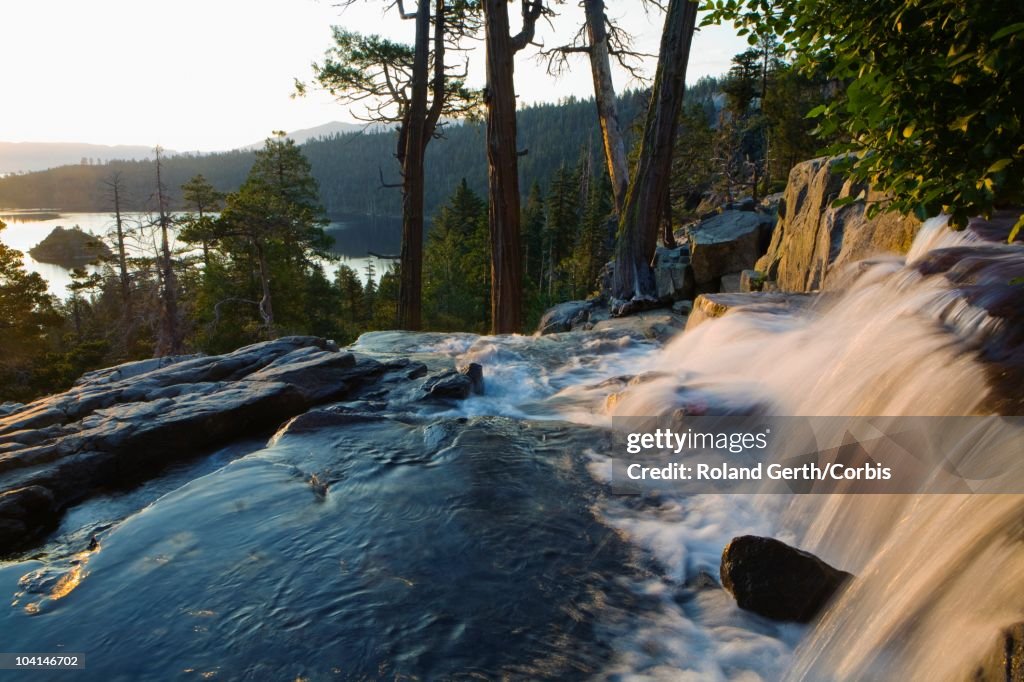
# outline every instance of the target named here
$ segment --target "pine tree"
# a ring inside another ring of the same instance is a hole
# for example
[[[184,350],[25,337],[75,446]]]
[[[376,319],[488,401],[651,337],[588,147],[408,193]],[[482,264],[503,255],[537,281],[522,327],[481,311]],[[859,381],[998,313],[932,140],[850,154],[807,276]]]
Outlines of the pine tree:
[[[537,288],[541,286],[544,235],[546,219],[543,193],[539,182],[535,181],[532,185],[523,210],[522,223],[523,256],[524,266],[524,281],[525,287]]]
[[[609,228],[609,220],[612,216],[613,208],[611,181],[606,173],[601,173],[598,182],[591,183],[590,191],[582,215],[573,256],[573,287],[572,298],[580,299],[588,297],[598,289],[598,281],[601,271],[611,255],[612,239],[612,232]]]
[[[565,294],[564,285],[563,261],[570,256],[579,224],[579,206],[578,177],[563,164],[556,173],[550,185],[546,202],[546,219],[544,237],[544,270],[546,279],[544,290],[549,302],[553,303]]]
[[[245,297],[251,303],[255,300],[264,336],[276,336],[279,322],[294,330],[301,327],[308,314],[304,304],[311,302],[284,297],[275,311],[273,287],[293,289],[287,285],[301,287],[302,279],[310,273],[314,258],[332,259],[328,251],[331,241],[323,229],[327,222],[319,202],[316,182],[312,176],[309,163],[292,140],[277,132],[259,152],[245,182],[239,191],[228,196],[224,210],[216,222],[214,234],[233,262],[254,268],[260,290]]]
[[[46,348],[48,331],[59,323],[59,317],[54,307],[53,298],[48,294],[46,282],[36,273],[29,273],[24,270],[21,252],[0,243],[0,402],[7,400],[24,400],[34,396],[32,369],[33,360],[41,355]],[[7,226],[0,220],[0,235]]]
[[[490,275],[488,249],[489,244],[486,219],[486,205],[463,181],[457,188],[448,204],[439,211],[428,234],[425,257],[424,295],[429,329],[485,331],[489,326]]]

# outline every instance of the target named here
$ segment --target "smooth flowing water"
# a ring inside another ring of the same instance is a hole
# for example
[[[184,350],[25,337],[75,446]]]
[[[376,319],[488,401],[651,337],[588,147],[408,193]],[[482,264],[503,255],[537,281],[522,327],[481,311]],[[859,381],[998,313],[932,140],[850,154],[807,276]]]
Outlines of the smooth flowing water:
[[[683,333],[665,347],[624,334],[488,337],[387,332],[362,336],[354,349],[374,356],[482,363],[488,391],[451,407],[379,412],[317,429],[285,430],[268,442],[238,444],[135,490],[90,501],[69,513],[56,535],[34,556],[0,565],[0,590],[12,603],[0,613],[5,650],[85,652],[90,675],[109,680],[218,679],[547,679],[754,680],[966,679],[1005,626],[1022,619],[1021,496],[1006,495],[700,495],[614,496],[608,490],[609,423],[614,416],[663,414],[682,404],[761,409],[776,415],[968,415],[984,410],[985,371],[962,343],[997,321],[952,296],[942,277],[924,277],[911,265],[934,249],[971,242],[932,221],[922,231],[908,260],[891,258],[865,265],[844,292],[785,313],[739,309]],[[859,576],[816,625],[777,624],[740,610],[725,591],[707,586],[728,540],[745,533],[779,537]],[[972,446],[982,458],[1019,455],[986,450],[983,443]]]

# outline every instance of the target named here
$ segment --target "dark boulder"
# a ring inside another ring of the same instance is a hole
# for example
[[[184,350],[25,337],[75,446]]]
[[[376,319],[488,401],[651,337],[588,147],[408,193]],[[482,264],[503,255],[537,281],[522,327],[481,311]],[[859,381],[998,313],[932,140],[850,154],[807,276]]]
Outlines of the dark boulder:
[[[473,390],[473,381],[470,377],[455,370],[445,370],[427,378],[423,385],[424,397],[428,399],[439,400],[462,400],[469,397]]]
[[[469,378],[471,382],[472,393],[479,395],[484,395],[484,380],[483,369],[481,365],[477,363],[470,363],[458,368],[459,373]]]
[[[57,510],[53,493],[47,488],[37,485],[32,485],[21,488],[0,492],[0,547],[19,545],[31,539],[40,531],[47,530],[57,520]],[[33,523],[27,523],[26,519],[32,519]]]
[[[722,586],[734,597],[741,608],[775,620],[806,623],[812,621],[846,582],[853,577],[850,573],[834,568],[812,554],[794,548],[772,538],[752,536],[742,536],[733,539],[723,551],[720,569]]]
[[[729,210],[689,227],[687,231],[690,259],[697,287],[702,291],[715,290],[722,276],[752,268],[757,260],[767,250],[775,223],[775,216],[759,212]]]

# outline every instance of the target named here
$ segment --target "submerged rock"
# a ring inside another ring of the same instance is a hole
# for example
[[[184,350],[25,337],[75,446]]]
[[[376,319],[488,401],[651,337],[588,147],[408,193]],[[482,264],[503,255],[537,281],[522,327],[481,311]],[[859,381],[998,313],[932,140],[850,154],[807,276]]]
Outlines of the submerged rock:
[[[811,294],[786,294],[775,292],[750,292],[748,293],[732,293],[702,294],[694,301],[693,310],[688,319],[686,329],[691,330],[711,319],[718,318],[735,308],[742,308],[753,312],[769,314],[790,314],[811,304],[816,298]]]
[[[68,269],[84,266],[111,257],[111,251],[101,239],[85,232],[78,228],[66,229],[58,225],[44,240],[29,250],[29,254],[36,260],[43,263],[56,264]]]
[[[684,329],[687,319],[674,310],[658,309],[637,312],[627,316],[613,318],[596,323],[593,327],[594,332],[605,332],[609,331],[626,332],[637,338],[648,339],[665,342]]]
[[[967,228],[977,239],[965,245],[934,249],[915,261],[912,266],[925,277],[944,278],[942,285],[955,297],[932,312],[944,329],[954,332],[985,363],[991,389],[985,400],[985,410],[1005,415],[1024,415],[1024,393],[1019,389],[1024,382],[1024,250],[1024,234],[1013,245],[1005,242],[1022,209],[997,211],[990,219],[972,218]],[[979,312],[985,316],[979,324]]]
[[[24,405],[16,402],[8,401],[0,404],[0,417],[8,415],[18,411],[24,407]]]
[[[792,547],[772,538],[752,536],[742,536],[733,539],[723,551],[720,572],[722,586],[735,598],[739,607],[775,620],[808,623],[816,617],[838,591],[853,575],[833,567],[811,554]]]

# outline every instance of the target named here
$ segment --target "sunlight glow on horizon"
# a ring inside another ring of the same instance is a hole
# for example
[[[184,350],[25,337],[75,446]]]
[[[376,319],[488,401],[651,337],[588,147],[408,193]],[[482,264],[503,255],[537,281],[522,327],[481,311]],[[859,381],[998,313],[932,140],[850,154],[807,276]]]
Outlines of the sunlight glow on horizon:
[[[292,131],[334,121],[356,121],[354,116],[326,94],[312,90],[305,98],[291,99],[294,78],[310,79],[310,63],[321,58],[331,39],[331,24],[410,41],[413,25],[382,14],[386,3],[360,2],[344,10],[317,0],[124,0],[45,0],[35,3],[3,3],[0,7],[0,23],[6,30],[0,45],[0,91],[5,94],[0,140],[14,142],[79,142],[97,144],[160,145],[179,152],[225,150],[259,142],[277,129]],[[556,80],[547,76],[529,48],[517,56],[517,87],[521,104],[592,95],[592,83],[585,59],[574,60],[572,71]],[[715,27],[701,31],[694,39],[688,81],[727,70],[731,56],[747,46],[730,28]],[[608,0],[609,12],[637,36],[636,49],[656,54],[663,16],[659,13],[646,15],[639,0]],[[539,23],[537,40],[549,45],[568,42],[583,14],[573,2],[558,7],[553,26]],[[482,48],[471,55],[470,85],[483,84]],[[618,71],[615,86],[620,91],[637,86]]]

